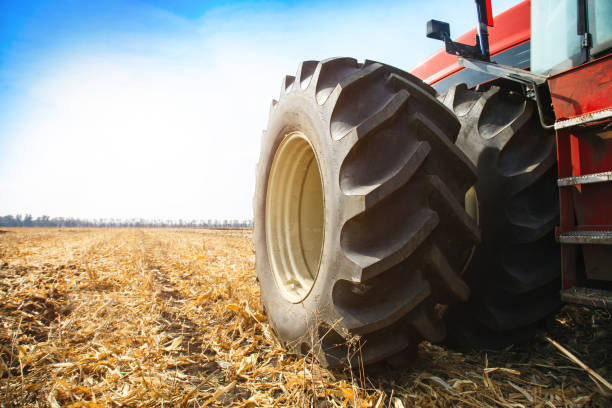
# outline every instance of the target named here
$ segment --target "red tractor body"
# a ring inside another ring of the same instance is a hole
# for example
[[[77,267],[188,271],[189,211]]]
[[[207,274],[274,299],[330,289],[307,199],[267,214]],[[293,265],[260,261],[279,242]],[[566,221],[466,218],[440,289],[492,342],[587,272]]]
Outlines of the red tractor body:
[[[561,220],[557,235],[561,244],[563,277],[563,289],[570,289],[577,284],[577,244],[581,246],[584,263],[584,273],[589,280],[612,281],[612,200],[612,103],[612,54],[550,77],[548,82],[556,118],[557,153],[560,196]]]
[[[560,225],[556,230],[556,239],[560,244],[562,275],[562,298],[566,301],[610,306],[612,299],[610,284],[612,280],[612,137],[612,63],[609,40],[605,40],[603,50],[594,48],[589,28],[590,23],[595,25],[593,14],[588,15],[587,11],[602,7],[609,13],[610,8],[602,2],[597,5],[595,0],[578,0],[577,38],[579,45],[582,37],[582,60],[574,58],[573,67],[560,69],[558,65],[549,71],[553,74],[543,78],[540,85],[525,88],[526,94],[539,93],[546,96],[538,107],[550,118],[554,117],[554,123],[542,124],[545,128],[554,128],[556,133],[558,182],[560,202]],[[495,25],[489,28],[491,66],[503,65],[528,71],[533,63],[532,34],[532,3],[528,0],[495,17]],[[414,68],[411,72],[435,88],[440,93],[445,93],[455,83],[463,82],[472,87],[493,81],[498,86],[504,86],[504,79],[460,66],[461,57],[450,54],[447,42],[447,50],[440,50]],[[458,38],[457,43],[474,43],[475,29]],[[565,47],[564,38],[555,39],[551,33],[548,47]],[[610,16],[597,15],[600,24]],[[540,27],[540,43],[545,36]],[[558,11],[566,6],[560,5]]]

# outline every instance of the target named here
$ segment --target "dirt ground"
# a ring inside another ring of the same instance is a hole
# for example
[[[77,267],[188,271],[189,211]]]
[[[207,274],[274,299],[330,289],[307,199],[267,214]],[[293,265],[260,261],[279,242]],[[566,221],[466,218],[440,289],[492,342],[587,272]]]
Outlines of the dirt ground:
[[[459,352],[426,343],[421,344],[415,364],[407,370],[372,373],[324,370],[310,359],[288,354],[281,348],[260,310],[258,288],[254,275],[254,255],[250,230],[88,229],[3,229],[0,233],[0,406],[98,407],[103,406],[203,406],[436,407],[612,407],[605,388],[558,351],[545,337],[554,339],[609,381],[612,377],[612,318],[608,312],[577,306],[565,306],[532,343],[499,351]]]

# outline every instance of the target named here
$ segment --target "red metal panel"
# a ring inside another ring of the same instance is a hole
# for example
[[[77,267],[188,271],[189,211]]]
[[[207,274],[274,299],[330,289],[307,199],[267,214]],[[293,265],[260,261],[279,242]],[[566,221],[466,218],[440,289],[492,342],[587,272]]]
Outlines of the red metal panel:
[[[559,178],[593,174],[612,171],[612,130],[605,130],[605,124],[591,124],[590,126],[578,127],[557,131]],[[601,182],[597,183],[560,187],[561,224],[558,232],[562,234],[573,231],[612,231],[612,182]],[[590,279],[607,280],[612,281],[612,248],[608,245],[582,245],[585,275]],[[576,273],[576,244],[562,244],[562,253],[563,290],[575,285]],[[610,124],[612,120],[605,121]]]
[[[558,178],[570,177],[573,175],[572,164],[572,153],[571,136],[568,130],[557,132],[557,146]],[[575,228],[575,222],[572,187],[560,188],[560,226],[556,231],[557,236],[562,232],[573,231]],[[573,288],[576,284],[576,245],[561,245],[561,252],[562,274],[562,290]]]
[[[548,79],[553,105],[557,121],[569,119],[575,117],[612,108],[612,54],[553,76]]]
[[[579,129],[573,133],[573,137],[581,147],[577,154],[573,159],[573,166],[577,175],[598,173],[612,170],[612,129],[608,127],[608,129],[598,128],[587,128]]]
[[[560,178],[564,178],[573,176],[572,163],[572,150],[570,140],[570,135],[569,131],[557,131],[557,147],[558,177]],[[574,231],[575,223],[573,201],[573,197],[571,188],[562,188],[560,191],[560,211],[561,221],[560,232]]]
[[[611,109],[612,105],[612,54],[550,77],[548,82],[557,122],[577,118]],[[586,123],[557,131],[558,165],[560,178],[588,175],[612,171],[612,119],[603,115],[599,122]],[[558,232],[561,234],[574,231],[612,231],[612,183],[608,182],[595,183],[560,187],[561,224]],[[581,246],[585,274],[589,279],[606,280],[612,281],[612,248],[608,245],[599,245],[590,244]],[[563,290],[576,285],[576,256],[577,244],[562,244]]]
[[[495,17],[496,26],[489,29],[490,55],[494,56],[498,54],[523,43],[530,40],[530,0],[526,0],[521,3]],[[431,85],[463,69],[465,69],[457,64],[457,57],[446,53],[445,49],[441,49],[413,68],[410,72]],[[476,30],[474,29],[455,40],[467,44],[474,44],[475,40]]]
[[[612,170],[612,130],[599,130],[606,127],[592,125],[585,127],[562,130],[557,132],[558,160],[558,170],[560,178],[600,173]],[[560,187],[560,196],[561,224],[558,230],[559,234],[575,231],[612,231],[612,182],[595,183]],[[612,248],[608,245],[582,245],[585,275],[590,279],[607,280],[612,281]],[[562,244],[561,251],[562,260],[563,290],[576,285],[576,244]]]
[[[612,130],[606,130],[598,131],[595,127],[577,128],[570,133],[572,176],[577,176],[612,171]],[[574,207],[578,224],[577,229],[597,230],[602,229],[607,230],[612,229],[612,183],[608,182],[578,185],[574,187]]]

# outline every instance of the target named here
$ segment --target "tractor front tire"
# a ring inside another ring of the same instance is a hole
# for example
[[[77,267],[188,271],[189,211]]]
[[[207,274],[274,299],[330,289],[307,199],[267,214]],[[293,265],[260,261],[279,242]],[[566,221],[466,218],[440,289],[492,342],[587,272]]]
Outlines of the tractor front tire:
[[[299,66],[296,77],[288,76],[282,82],[280,100],[272,102],[267,130],[262,137],[260,157],[256,171],[256,188],[254,200],[254,241],[256,252],[256,273],[260,284],[262,304],[272,327],[286,348],[294,352],[311,353],[324,365],[336,366],[377,363],[415,349],[421,339],[437,342],[444,339],[446,331],[438,306],[467,299],[470,291],[460,276],[479,239],[479,229],[464,208],[465,193],[475,182],[475,168],[454,144],[460,126],[454,115],[437,100],[433,89],[411,75],[395,68],[371,61],[360,63],[350,58],[335,58],[320,62],[307,60]]]

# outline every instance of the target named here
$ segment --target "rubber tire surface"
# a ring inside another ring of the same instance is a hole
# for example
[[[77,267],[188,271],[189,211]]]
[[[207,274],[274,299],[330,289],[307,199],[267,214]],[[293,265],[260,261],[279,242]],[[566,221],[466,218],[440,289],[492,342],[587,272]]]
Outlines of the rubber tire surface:
[[[446,106],[454,111],[462,125],[456,144],[478,168],[478,181],[475,186],[479,204],[479,223],[482,233],[482,243],[477,249],[464,277],[472,292],[469,302],[454,308],[448,319],[451,324],[451,339],[465,346],[499,348],[530,339],[541,321],[560,308],[560,249],[555,242],[554,229],[559,220],[555,141],[554,132],[541,129],[535,104],[520,95],[512,94],[494,86],[483,92],[468,89],[464,83],[452,87],[447,94],[440,97]]]
[[[260,156],[256,171],[256,188],[254,200],[254,241],[256,252],[256,273],[260,284],[262,304],[272,327],[285,346],[295,352],[311,352],[326,366],[380,362],[413,350],[421,340],[442,341],[447,333],[435,305],[468,299],[469,291],[460,274],[480,237],[475,221],[467,215],[463,207],[465,193],[474,184],[476,169],[454,144],[460,126],[453,114],[436,99],[434,90],[412,75],[386,65],[370,61],[361,64],[351,58],[335,58],[320,62],[306,61],[300,64],[296,76],[287,76],[282,82],[280,100],[272,102],[267,130],[262,137]],[[284,136],[297,131],[307,136],[317,158],[323,185],[324,207],[324,239],[319,271],[311,291],[301,302],[293,303],[282,297],[269,264],[265,225],[266,191],[274,155]],[[360,338],[361,352],[350,356],[345,340],[355,337]]]

